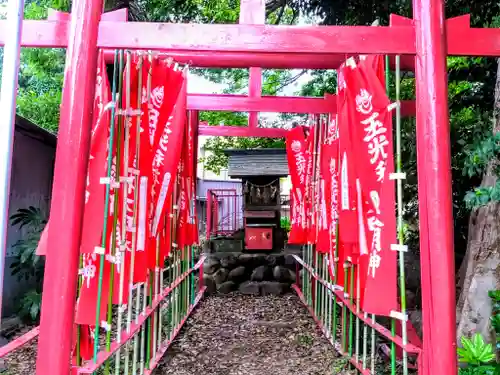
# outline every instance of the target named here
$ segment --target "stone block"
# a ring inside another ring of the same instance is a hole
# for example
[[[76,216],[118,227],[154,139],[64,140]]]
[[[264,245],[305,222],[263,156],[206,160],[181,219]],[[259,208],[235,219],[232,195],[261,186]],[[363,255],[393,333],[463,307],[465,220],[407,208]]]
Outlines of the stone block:
[[[222,294],[227,294],[231,292],[236,289],[236,283],[235,283],[232,281],[227,281],[223,283],[219,285],[218,284],[217,291]]]
[[[243,266],[238,266],[230,271],[228,275],[228,280],[230,280],[236,282],[240,282],[244,279],[246,271],[246,268]]]
[[[203,266],[203,272],[206,274],[213,274],[219,269],[221,265],[219,261],[216,257],[212,256],[208,256],[205,260]]]
[[[270,267],[266,265],[261,265],[263,266],[259,266],[253,270],[252,274],[250,279],[253,281],[262,281],[268,279],[272,276],[272,272]]]
[[[213,279],[217,285],[221,284],[227,280],[227,277],[229,272],[228,270],[224,268],[220,268],[220,269],[216,271],[213,275]]]
[[[284,292],[284,287],[281,282],[273,281],[265,281],[260,283],[260,294],[264,296],[267,295],[274,295],[278,296],[283,294]]]
[[[239,292],[246,295],[259,295],[260,292],[259,283],[250,281],[249,281],[242,283],[239,287]]]

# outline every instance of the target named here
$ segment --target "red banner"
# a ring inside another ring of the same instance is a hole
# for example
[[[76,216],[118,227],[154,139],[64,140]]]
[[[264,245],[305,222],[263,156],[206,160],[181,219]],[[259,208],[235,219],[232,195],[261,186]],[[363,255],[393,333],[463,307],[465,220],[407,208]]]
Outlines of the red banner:
[[[151,235],[155,236],[159,228],[161,228],[166,208],[166,196],[173,193],[173,185],[180,161],[186,122],[186,101],[187,97],[186,86],[186,82],[184,79],[180,92],[169,91],[172,95],[176,95],[177,100],[172,113],[167,122],[161,138],[153,151],[152,172],[152,231]]]
[[[82,254],[82,258],[83,266],[80,270],[80,274],[83,280],[76,306],[76,312],[75,323],[84,325],[95,326],[96,320],[96,315],[98,300],[98,293],[99,277],[101,268],[100,261],[100,256],[96,254]],[[99,309],[99,322],[106,321],[106,315],[108,304],[108,300],[110,284],[110,262],[104,261],[101,295]]]
[[[354,154],[352,150],[351,129],[352,117],[347,106],[346,87],[344,79],[344,75],[347,68],[343,64],[338,71],[338,100],[339,156],[338,182],[339,180],[338,216],[339,216],[337,254],[339,270],[343,269],[343,265],[347,261],[357,264],[359,252],[358,219],[357,215],[358,209],[358,199],[356,191],[356,174]],[[339,286],[346,287],[344,275],[338,275],[336,282]],[[350,292],[354,294],[355,290]]]
[[[307,168],[307,144],[303,127],[297,127],[287,132],[286,143],[287,157],[290,177],[292,182],[291,199],[291,228],[289,236],[288,243],[293,244],[304,244],[307,242],[306,231],[306,190]]]
[[[395,197],[394,182],[389,177],[394,170],[392,136],[392,115],[389,110],[390,103],[372,65],[362,61],[357,67],[351,67],[345,70],[345,74],[347,99],[346,103],[352,116],[352,151],[356,157],[356,170],[357,174],[356,187],[357,194],[362,200],[362,215],[359,215],[361,224],[359,228],[361,261],[360,266],[362,307],[364,311],[375,314],[388,316],[397,309],[397,252],[391,249],[391,245],[396,243]]]
[[[196,126],[189,120],[186,129],[186,134],[184,140],[184,148],[187,152],[183,153],[181,161],[179,165],[180,173],[180,182],[179,203],[178,201],[179,211],[178,232],[177,243],[181,249],[186,246],[190,246],[195,243],[193,226],[195,225],[194,218],[194,203],[195,197],[194,186],[194,180],[196,176],[194,157],[194,144],[193,135],[194,131],[193,126]]]
[[[333,279],[335,273],[334,266],[334,255],[336,244],[336,234],[338,219],[338,190],[339,148],[338,129],[335,116],[331,114],[327,130],[325,140],[321,150],[321,165],[322,187],[321,191],[322,197],[321,201],[325,203],[320,208],[320,230],[318,236],[317,248],[319,252],[325,253],[329,253],[330,273]]]
[[[148,61],[143,61],[141,72],[142,73],[141,92],[141,107],[142,113],[139,138],[139,152],[137,165],[139,170],[138,192],[137,197],[136,248],[134,260],[134,271],[133,283],[145,282],[148,274],[147,251],[147,239],[149,238],[150,224],[148,213],[150,203],[151,187],[151,148],[149,127],[152,123],[156,128],[159,116],[154,108],[161,108],[165,82],[168,78],[168,71],[162,69],[157,65],[152,66]],[[156,105],[150,105],[153,100],[153,92],[156,93],[155,101]],[[148,88],[152,91],[148,98]],[[155,66],[157,69],[153,70]]]
[[[156,263],[156,240],[152,244],[151,233],[152,207],[154,191],[158,188],[158,178],[159,172],[155,164],[162,163],[165,155],[157,152],[159,145],[165,143],[165,133],[167,144],[170,131],[170,124],[174,105],[184,80],[182,72],[176,69],[170,64],[155,58],[151,63],[145,62],[143,68],[142,91],[142,111],[148,115],[142,117],[140,141],[139,169],[140,171],[138,201],[137,237],[136,254],[134,270],[134,282],[143,282],[147,279],[148,269],[153,268]],[[151,90],[148,95],[148,86]]]
[[[109,82],[106,72],[106,65],[101,51],[98,58],[98,64],[93,114],[93,121],[90,150],[90,156],[88,164],[87,184],[85,200],[84,214],[82,230],[81,253],[92,253],[95,247],[101,243],[102,229],[104,218],[105,190],[105,185],[101,183],[100,178],[106,176],[107,166],[107,152],[110,123],[110,106],[111,94]],[[47,236],[49,229],[49,223],[48,222],[42,233],[36,252],[39,256],[47,254]]]
[[[100,247],[103,233],[105,198],[105,189],[106,185],[101,182],[101,178],[107,175],[107,166],[110,118],[105,109],[105,105],[110,99],[109,83],[107,77],[105,63],[101,52],[99,61],[96,94],[96,100],[94,104],[94,126],[92,136],[87,183],[86,202],[84,209],[84,217],[81,248],[83,267],[78,271],[83,280],[76,308],[76,315],[75,322],[79,324],[95,326],[100,268],[100,256],[95,253],[95,248]],[[105,320],[109,291],[109,263],[104,260],[99,320]]]
[[[102,229],[104,221],[105,191],[106,185],[100,182],[101,178],[107,175],[107,162],[109,138],[110,120],[110,111],[105,109],[111,98],[111,94],[106,67],[102,50],[99,55],[95,100],[94,103],[94,116],[88,169],[87,180],[87,186],[82,230],[81,253],[93,253],[95,247],[101,243]]]

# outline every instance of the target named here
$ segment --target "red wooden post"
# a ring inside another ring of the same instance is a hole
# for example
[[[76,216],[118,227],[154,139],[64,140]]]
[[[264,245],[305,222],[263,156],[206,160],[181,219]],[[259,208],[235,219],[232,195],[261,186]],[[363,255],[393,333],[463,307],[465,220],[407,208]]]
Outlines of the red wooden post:
[[[211,236],[211,230],[213,217],[212,216],[212,197],[211,190],[208,190],[207,193],[206,214],[206,240],[209,241]]]
[[[417,133],[419,207],[423,318],[423,375],[450,374],[457,374],[456,347],[455,299],[453,230],[451,174],[450,135],[447,96],[446,46],[446,32],[443,0],[413,0],[416,40],[416,45]]]
[[[103,0],[75,0],[73,4],[65,73],[56,159],[51,214],[51,225],[52,231],[48,232],[48,252],[46,262],[43,298],[36,375],[70,375],[72,342],[79,261],[79,252],[82,224],[91,128],[92,110],[96,81],[97,53],[97,38]]]

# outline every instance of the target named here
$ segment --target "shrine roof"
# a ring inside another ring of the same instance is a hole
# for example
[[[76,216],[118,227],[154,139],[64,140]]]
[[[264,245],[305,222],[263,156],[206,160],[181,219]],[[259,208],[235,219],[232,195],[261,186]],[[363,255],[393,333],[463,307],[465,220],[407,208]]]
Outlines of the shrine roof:
[[[228,176],[235,178],[257,176],[269,176],[284,177],[289,175],[286,153],[285,149],[272,148],[268,149],[263,148],[261,149],[232,149],[223,151],[229,156],[228,169]]]

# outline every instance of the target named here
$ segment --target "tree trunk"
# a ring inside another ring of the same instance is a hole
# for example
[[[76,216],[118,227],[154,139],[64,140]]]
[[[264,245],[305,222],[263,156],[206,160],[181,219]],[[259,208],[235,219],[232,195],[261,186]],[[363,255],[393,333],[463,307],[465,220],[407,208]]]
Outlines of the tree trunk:
[[[500,288],[500,202],[491,202],[487,205],[472,211],[469,223],[468,240],[466,253],[458,275],[458,285],[459,297],[457,305],[457,338],[464,336],[469,337],[476,333],[482,334],[485,339],[489,341],[493,338],[490,327],[489,320],[492,310],[492,305],[487,292]],[[493,133],[500,131],[500,63],[497,68],[497,74],[495,90]],[[488,167],[483,178],[482,187],[495,186],[497,178],[494,171],[494,167],[498,161],[492,161]]]

